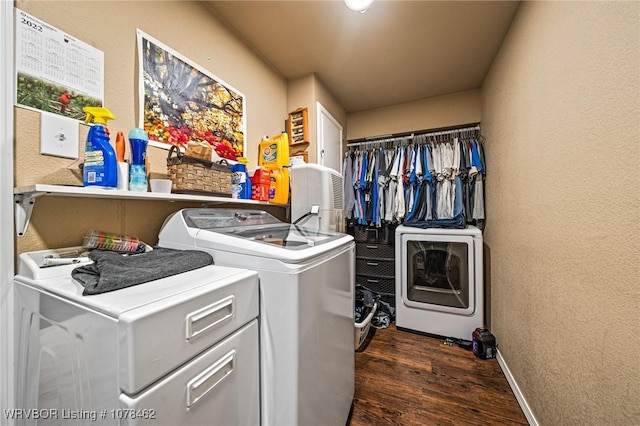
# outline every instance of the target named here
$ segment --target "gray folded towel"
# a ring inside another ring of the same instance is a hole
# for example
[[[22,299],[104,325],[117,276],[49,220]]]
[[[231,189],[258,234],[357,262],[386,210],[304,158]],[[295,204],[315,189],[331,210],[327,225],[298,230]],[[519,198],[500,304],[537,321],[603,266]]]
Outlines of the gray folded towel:
[[[83,295],[93,295],[128,287],[171,276],[213,264],[213,259],[209,253],[195,250],[179,250],[164,248],[157,248],[147,253],[124,256],[116,252],[103,250],[94,250],[89,253],[89,257],[94,263],[78,267],[72,271],[72,277],[84,286]]]

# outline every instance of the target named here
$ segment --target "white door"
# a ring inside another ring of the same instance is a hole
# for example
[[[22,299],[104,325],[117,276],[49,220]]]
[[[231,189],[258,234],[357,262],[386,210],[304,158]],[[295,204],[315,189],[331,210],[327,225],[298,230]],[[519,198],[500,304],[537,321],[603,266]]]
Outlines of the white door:
[[[317,163],[333,169],[342,174],[342,134],[343,130],[341,125],[337,121],[318,101],[317,104]]]

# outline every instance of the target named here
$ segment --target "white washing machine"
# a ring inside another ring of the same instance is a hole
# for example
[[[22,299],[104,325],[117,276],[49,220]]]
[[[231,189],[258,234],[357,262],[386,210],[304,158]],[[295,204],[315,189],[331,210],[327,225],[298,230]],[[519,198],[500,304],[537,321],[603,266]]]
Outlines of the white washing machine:
[[[61,424],[156,425],[256,425],[259,421],[258,279],[255,272],[229,267],[209,266],[150,282],[98,295],[82,296],[83,286],[71,278],[71,271],[80,264],[46,266],[45,258],[64,259],[82,249],[74,248],[24,253],[19,256],[18,274],[15,278],[16,320],[16,358],[17,408],[21,409],[22,418],[16,424],[57,425]]]
[[[166,220],[159,234],[159,245],[163,247],[209,251],[217,265],[236,266],[258,271],[260,284],[260,317],[261,421],[263,425],[346,425],[354,394],[354,273],[355,245],[350,235],[312,230],[282,222],[265,212],[249,210],[217,209],[185,209],[174,214]]]
[[[484,326],[483,246],[482,232],[478,228],[471,226],[461,229],[429,228],[425,229],[407,226],[397,226],[395,233],[396,287],[396,326],[400,329],[406,329],[434,335],[468,340],[472,340],[472,332],[478,327]]]

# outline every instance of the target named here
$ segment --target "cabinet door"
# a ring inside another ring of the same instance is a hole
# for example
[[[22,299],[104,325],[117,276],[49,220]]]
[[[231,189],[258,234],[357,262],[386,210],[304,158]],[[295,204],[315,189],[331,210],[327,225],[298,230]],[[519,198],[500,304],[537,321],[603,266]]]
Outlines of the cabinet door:
[[[343,131],[342,127],[332,115],[318,102],[317,105],[317,163],[333,169],[342,173],[342,139]]]

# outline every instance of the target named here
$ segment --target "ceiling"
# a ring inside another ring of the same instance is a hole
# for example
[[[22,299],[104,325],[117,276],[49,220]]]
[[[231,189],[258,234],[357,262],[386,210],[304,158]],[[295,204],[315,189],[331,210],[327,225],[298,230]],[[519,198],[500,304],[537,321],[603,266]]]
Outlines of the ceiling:
[[[507,31],[519,5],[518,1],[423,1],[375,0],[365,13],[355,12],[347,8],[342,0],[318,1],[208,1],[209,8],[241,39],[288,81],[313,73],[349,113],[373,109],[453,93],[480,88]]]

